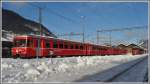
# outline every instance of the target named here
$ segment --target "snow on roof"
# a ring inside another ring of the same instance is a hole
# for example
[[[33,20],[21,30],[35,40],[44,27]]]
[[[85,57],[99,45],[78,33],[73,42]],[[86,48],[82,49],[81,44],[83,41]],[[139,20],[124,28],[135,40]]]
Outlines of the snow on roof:
[[[11,39],[7,39],[2,37],[1,40],[2,41],[14,41]]]

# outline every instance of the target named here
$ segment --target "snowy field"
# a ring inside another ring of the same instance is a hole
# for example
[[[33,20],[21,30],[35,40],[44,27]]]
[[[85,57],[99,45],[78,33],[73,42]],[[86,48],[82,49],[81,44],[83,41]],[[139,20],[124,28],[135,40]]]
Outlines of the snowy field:
[[[18,59],[8,58],[3,58],[2,61],[2,82],[73,82],[77,80],[79,80],[86,76],[88,76],[94,74],[98,72],[102,72],[116,66],[121,65],[121,64],[130,62],[130,61],[138,59],[147,56],[145,55],[137,55],[133,56],[127,55],[112,55],[108,56],[93,56],[75,57],[57,58],[51,58],[33,59],[24,59],[16,58]],[[88,80],[89,82],[91,81],[89,80]],[[103,77],[105,78],[104,75]],[[109,75],[111,75],[110,73]]]

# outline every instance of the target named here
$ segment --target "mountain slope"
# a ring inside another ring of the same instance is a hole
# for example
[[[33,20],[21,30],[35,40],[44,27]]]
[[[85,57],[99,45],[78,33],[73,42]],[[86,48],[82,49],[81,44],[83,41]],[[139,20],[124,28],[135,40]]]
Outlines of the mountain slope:
[[[32,34],[37,34],[37,32],[38,32],[40,28],[39,29],[40,24],[38,23],[24,18],[18,14],[12,11],[4,9],[2,9],[2,29],[6,31],[11,31],[16,34],[22,34],[20,35],[25,34],[29,34],[34,33]],[[45,34],[47,36],[57,37],[45,27],[42,25],[42,30],[44,35]]]

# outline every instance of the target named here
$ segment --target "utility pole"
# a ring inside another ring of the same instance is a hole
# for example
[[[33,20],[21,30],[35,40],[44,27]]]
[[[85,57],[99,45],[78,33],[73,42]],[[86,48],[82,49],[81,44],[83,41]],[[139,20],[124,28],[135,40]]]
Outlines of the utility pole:
[[[112,46],[111,43],[111,31],[109,31],[109,42],[110,46]]]
[[[40,27],[39,32],[40,36],[43,36],[42,23],[42,8],[40,7],[38,7],[39,11],[39,29]],[[40,51],[41,43],[40,38],[38,41],[38,52],[37,52],[40,57],[41,54],[41,49]],[[51,59],[50,59],[52,64],[53,64],[52,57],[51,55]],[[38,57],[37,55],[37,59],[38,61]]]
[[[82,25],[83,38],[83,40],[82,38],[84,44],[85,41],[85,28],[84,30],[85,26],[84,24],[85,18],[86,17],[82,16],[81,17],[82,23],[81,21]]]
[[[38,10],[39,8],[39,29],[40,27],[39,32],[40,36],[42,36],[43,35],[42,30],[42,25],[41,27],[42,21],[42,8],[39,7]]]
[[[97,44],[99,44],[99,33],[97,29]]]
[[[39,28],[38,35],[42,36],[42,28],[41,23],[42,25],[42,8],[40,7],[38,7],[39,17]],[[41,42],[39,38],[38,40],[38,47],[36,51],[36,53],[37,57],[36,55],[37,61],[37,65],[38,63],[38,56],[41,56],[41,52],[40,48],[41,46]]]
[[[85,42],[85,38],[84,31],[83,29],[83,35],[82,33],[83,39],[83,44]]]

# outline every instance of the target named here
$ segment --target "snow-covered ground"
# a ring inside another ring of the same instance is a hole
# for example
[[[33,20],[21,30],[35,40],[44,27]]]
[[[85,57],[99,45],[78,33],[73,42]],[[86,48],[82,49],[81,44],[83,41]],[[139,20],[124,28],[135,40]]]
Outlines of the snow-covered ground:
[[[95,74],[99,72],[102,72],[112,68],[113,67],[120,65],[124,63],[127,63],[133,60],[135,60],[143,57],[147,55],[137,55],[133,56],[127,55],[112,55],[110,56],[93,56],[75,57],[56,58],[51,58],[33,59],[23,59],[3,58],[2,61],[2,82],[71,82],[79,80],[86,76],[89,76]],[[89,80],[88,80],[89,82],[91,81]]]

